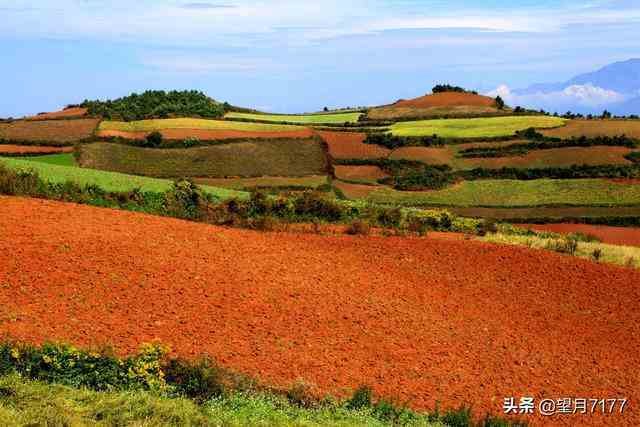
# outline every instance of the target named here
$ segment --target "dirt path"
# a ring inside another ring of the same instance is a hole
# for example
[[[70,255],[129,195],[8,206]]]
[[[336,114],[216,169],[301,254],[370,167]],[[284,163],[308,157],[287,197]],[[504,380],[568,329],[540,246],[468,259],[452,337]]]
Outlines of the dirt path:
[[[454,239],[360,237],[270,233],[228,229],[158,217],[48,201],[0,197],[0,333],[28,341],[65,340],[81,345],[112,343],[119,351],[133,351],[140,343],[160,339],[185,357],[207,353],[224,365],[285,387],[302,378],[325,392],[337,393],[370,383],[378,394],[408,402],[415,408],[433,409],[437,400],[445,407],[472,404],[476,413],[501,413],[504,396],[630,398],[630,410],[622,417],[569,416],[543,421],[555,425],[640,425],[640,414],[635,408],[640,397],[640,272],[546,252]]]

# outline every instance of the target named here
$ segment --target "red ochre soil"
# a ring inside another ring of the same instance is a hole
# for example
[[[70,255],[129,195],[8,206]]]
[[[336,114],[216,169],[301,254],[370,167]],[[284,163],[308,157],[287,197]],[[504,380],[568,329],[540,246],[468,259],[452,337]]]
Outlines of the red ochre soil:
[[[66,153],[73,152],[74,148],[72,147],[65,147],[43,146],[34,146],[12,145],[8,144],[6,145],[2,144],[0,147],[0,154],[47,154]]]
[[[372,159],[385,158],[390,154],[391,150],[378,145],[363,143],[366,137],[366,133],[343,132],[317,131],[316,133],[327,143],[330,156],[335,159]]]
[[[422,108],[437,107],[460,106],[478,106],[491,107],[495,106],[495,99],[480,95],[470,93],[444,92],[424,96],[409,100],[401,100],[393,104],[394,107],[405,107]]]
[[[338,236],[254,232],[51,201],[1,197],[0,202],[0,335],[37,343],[47,340],[62,340],[86,347],[109,343],[122,352],[134,351],[141,343],[159,339],[187,358],[207,353],[224,366],[252,375],[274,385],[288,386],[300,379],[316,385],[320,391],[339,395],[362,384],[371,384],[378,395],[399,398],[417,409],[433,409],[437,400],[446,408],[470,403],[477,413],[501,413],[504,396],[612,398],[627,397],[632,404],[624,416],[578,416],[536,421],[536,425],[640,425],[640,413],[634,407],[640,397],[640,272],[545,251],[453,239]]]
[[[184,139],[189,137],[193,137],[204,140],[241,139],[248,138],[272,139],[277,138],[309,138],[313,136],[313,131],[307,127],[299,130],[291,131],[263,132],[227,130],[182,129],[164,129],[160,131],[165,139],[174,140]],[[127,139],[135,139],[140,140],[146,138],[149,132],[132,132],[112,130],[99,130],[96,136],[103,137],[121,137]]]
[[[608,226],[563,223],[565,224],[523,224],[518,226],[540,231],[546,231],[567,234],[579,232],[596,236],[604,243],[628,246],[636,246],[640,247],[640,228],[616,227]]]
[[[60,111],[55,112],[41,113],[35,116],[27,117],[26,120],[47,120],[52,119],[73,118],[77,118],[82,117],[86,115],[88,110],[85,108],[75,107],[67,108]]]

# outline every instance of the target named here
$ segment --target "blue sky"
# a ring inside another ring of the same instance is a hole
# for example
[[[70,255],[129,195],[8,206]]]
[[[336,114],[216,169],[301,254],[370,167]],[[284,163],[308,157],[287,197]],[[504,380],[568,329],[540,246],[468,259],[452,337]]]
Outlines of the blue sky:
[[[201,89],[218,100],[278,112],[304,112],[329,107],[382,104],[427,93],[434,83],[447,82],[488,92],[502,85],[517,89],[536,82],[560,81],[616,61],[640,56],[640,1],[621,0],[561,1],[537,0],[486,1],[348,0],[270,0],[256,1],[234,0],[56,0],[0,0],[0,44],[2,54],[0,88],[0,117],[17,116],[51,110],[89,98],[112,98],[147,89]]]

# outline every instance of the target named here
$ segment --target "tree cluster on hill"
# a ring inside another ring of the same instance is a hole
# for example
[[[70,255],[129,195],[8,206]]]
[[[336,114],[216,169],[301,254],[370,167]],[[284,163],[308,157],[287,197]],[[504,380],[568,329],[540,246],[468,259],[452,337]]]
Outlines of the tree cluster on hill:
[[[435,86],[434,86],[432,90],[432,93],[437,94],[435,93],[451,92],[468,93],[477,94],[477,92],[475,91],[469,91],[463,88],[458,86],[454,86],[447,84],[439,84]]]
[[[100,116],[108,119],[130,121],[156,118],[185,117],[217,118],[223,116],[225,112],[224,105],[217,102],[199,91],[147,91],[141,94],[134,93],[128,96],[114,100],[101,101],[97,100],[92,101],[86,100],[80,106],[88,109],[88,114],[92,116]]]

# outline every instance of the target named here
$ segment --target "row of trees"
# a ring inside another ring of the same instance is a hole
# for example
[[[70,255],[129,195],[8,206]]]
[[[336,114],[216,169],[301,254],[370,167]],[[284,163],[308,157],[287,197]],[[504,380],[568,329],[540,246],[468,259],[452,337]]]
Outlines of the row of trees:
[[[128,96],[114,100],[101,101],[97,100],[92,101],[86,100],[80,106],[87,108],[89,115],[103,117],[107,119],[114,119],[128,121],[156,118],[183,117],[192,117],[215,118],[222,117],[225,112],[224,105],[215,101],[199,91],[147,91],[141,94],[134,93]]]

